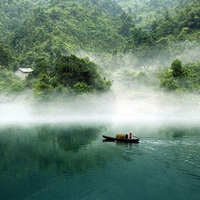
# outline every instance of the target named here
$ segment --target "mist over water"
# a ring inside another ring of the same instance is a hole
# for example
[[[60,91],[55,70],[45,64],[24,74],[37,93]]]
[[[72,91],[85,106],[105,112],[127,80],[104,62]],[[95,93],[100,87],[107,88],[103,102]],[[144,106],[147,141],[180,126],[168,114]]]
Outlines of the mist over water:
[[[70,97],[61,101],[49,102],[36,102],[32,100],[30,92],[19,96],[11,97],[3,101],[0,101],[0,125],[9,124],[29,124],[56,123],[68,122],[73,123],[79,122],[82,123],[102,123],[106,122],[119,123],[133,122],[142,123],[150,122],[151,123],[197,123],[200,119],[200,95],[187,93],[181,94],[166,93],[159,91],[159,89],[147,83],[143,84],[129,81],[126,76],[121,76],[124,70],[136,70],[136,72],[145,71],[155,71],[154,78],[158,86],[158,82],[156,74],[157,73],[156,69],[163,66],[168,67],[175,58],[181,59],[184,63],[197,61],[199,57],[200,47],[190,42],[180,44],[175,44],[173,49],[178,49],[178,47],[184,47],[182,52],[171,54],[173,55],[168,60],[161,51],[159,59],[157,54],[143,62],[142,62],[132,53],[122,55],[108,56],[98,55],[88,52],[78,52],[79,57],[89,57],[90,60],[98,64],[102,69],[102,74],[114,81],[110,92],[105,94],[81,95],[74,98]],[[0,94],[0,99],[6,99],[3,95]]]
[[[41,102],[33,103],[23,100],[0,104],[0,124],[24,124],[31,123],[29,124],[40,123],[38,124],[47,123],[77,122],[84,123],[102,123],[106,122],[119,123],[133,122],[144,123],[148,122],[155,123],[175,123],[179,122],[188,123],[197,123],[200,119],[200,106],[198,99],[192,100],[194,98],[188,94],[183,96],[148,91],[143,90],[143,91],[132,90],[131,92],[123,90],[117,90],[110,94],[106,94],[97,96],[93,95],[87,96],[80,96],[74,99],[67,99],[66,101],[58,102]]]
[[[3,198],[8,200],[19,199],[43,199],[101,199],[131,199],[134,195],[135,199],[149,199],[149,195],[159,199],[197,199],[199,195],[200,175],[199,167],[200,129],[199,123],[200,117],[200,96],[187,93],[183,94],[165,93],[147,84],[135,84],[126,80],[126,76],[121,79],[120,74],[123,65],[116,70],[107,74],[113,81],[111,92],[105,94],[81,95],[51,102],[37,102],[29,99],[29,95],[22,95],[0,103],[0,153],[2,160],[0,164],[0,192]],[[131,130],[134,135],[140,138],[140,144],[131,144],[103,142],[102,135],[114,136],[118,133],[127,133]],[[133,65],[130,69],[135,69]],[[126,186],[122,190],[122,185]]]

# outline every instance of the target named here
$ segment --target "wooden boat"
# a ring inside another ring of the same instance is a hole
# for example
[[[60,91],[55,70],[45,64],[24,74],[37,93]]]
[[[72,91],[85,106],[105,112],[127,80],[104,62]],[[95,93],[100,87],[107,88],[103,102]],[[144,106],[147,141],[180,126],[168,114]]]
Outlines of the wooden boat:
[[[116,141],[120,142],[133,143],[139,143],[139,138],[138,138],[134,136],[135,137],[131,139],[127,138],[129,139],[120,139],[113,137],[111,137],[103,135],[102,134],[103,138],[104,138],[108,141]]]

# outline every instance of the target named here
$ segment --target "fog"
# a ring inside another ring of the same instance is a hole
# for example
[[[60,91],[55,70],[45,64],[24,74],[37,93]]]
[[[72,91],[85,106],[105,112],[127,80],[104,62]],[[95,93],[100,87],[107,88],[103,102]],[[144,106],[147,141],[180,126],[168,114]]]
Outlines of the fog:
[[[183,64],[187,63],[200,61],[200,44],[195,41],[186,41],[184,42],[174,43],[170,45],[167,50],[164,47],[163,50],[158,51],[158,50],[145,51],[145,50],[138,55],[137,54],[132,52],[124,54],[120,53],[112,56],[108,56],[107,54],[98,54],[93,52],[89,52],[81,51],[77,52],[77,55],[83,58],[87,57],[92,61],[96,63],[104,68],[109,72],[109,69],[111,73],[112,73],[120,69],[128,68],[135,69],[141,69],[142,67],[146,69],[151,68],[155,69],[159,67],[169,67],[174,60],[177,59],[182,60]]]
[[[117,90],[117,95],[114,90],[112,93],[97,96],[93,95],[79,97],[79,98],[68,99],[67,101],[43,103],[29,102],[25,99],[17,100],[7,103],[1,103],[0,108],[0,125],[17,124],[26,125],[30,124],[55,123],[112,123],[116,124],[132,122],[143,123],[198,123],[200,119],[200,102],[196,101],[189,101],[194,97],[189,95],[179,96],[178,95],[153,92],[148,90],[144,91],[140,91],[134,90],[131,94],[127,91],[121,91]]]
[[[147,59],[145,63],[140,61],[133,54],[117,55],[111,57],[99,55],[88,52],[78,52],[79,57],[88,57],[102,68],[102,74],[113,81],[111,92],[104,94],[82,95],[75,97],[71,97],[59,101],[49,102],[37,102],[30,98],[31,94],[27,93],[16,97],[11,97],[3,101],[3,95],[0,95],[0,125],[17,124],[25,125],[29,124],[56,123],[112,123],[117,124],[130,122],[145,123],[198,123],[200,119],[200,96],[196,94],[185,93],[183,94],[177,94],[161,92],[159,89],[147,83],[146,84],[142,84],[129,81],[126,77],[120,77],[120,74],[124,69],[142,71],[156,71],[156,69],[163,66],[168,67],[175,58],[179,58],[185,63],[198,60],[200,56],[199,53],[200,48],[189,43],[182,53],[175,54],[168,60],[161,56],[160,59],[154,58]],[[152,78],[156,81],[157,77],[156,75]]]

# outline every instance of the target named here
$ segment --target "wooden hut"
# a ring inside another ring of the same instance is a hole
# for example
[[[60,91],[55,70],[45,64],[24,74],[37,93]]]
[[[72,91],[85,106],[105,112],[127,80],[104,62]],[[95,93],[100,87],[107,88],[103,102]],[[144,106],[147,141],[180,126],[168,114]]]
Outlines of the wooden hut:
[[[26,80],[25,79],[28,75],[30,73],[34,71],[30,68],[20,68],[14,73],[22,79],[22,80]]]

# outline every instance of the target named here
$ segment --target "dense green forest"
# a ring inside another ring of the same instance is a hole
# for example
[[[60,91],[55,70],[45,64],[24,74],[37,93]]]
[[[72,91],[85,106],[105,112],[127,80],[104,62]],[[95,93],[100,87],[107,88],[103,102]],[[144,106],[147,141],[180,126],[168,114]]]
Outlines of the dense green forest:
[[[178,10],[183,8],[193,0],[190,0],[145,0],[139,1],[141,0],[116,0],[116,1],[128,14],[132,16],[135,21],[142,26],[150,27],[152,21],[159,17],[161,17],[165,14],[166,10],[170,10],[170,11],[173,15]]]
[[[0,89],[2,94],[17,94],[28,90],[32,91],[33,96],[41,100],[87,93],[96,93],[108,91],[112,88],[113,73],[120,69],[120,77],[129,80],[131,84],[140,85],[149,85],[153,87],[158,87],[167,91],[182,92],[186,91],[197,92],[200,90],[200,82],[198,78],[200,69],[198,51],[200,48],[200,0],[124,0],[120,1],[108,0],[1,0],[0,5]],[[35,70],[24,81],[19,78],[13,73],[19,68],[29,67]],[[191,52],[195,51],[195,58],[182,60],[181,54],[188,51],[188,48]],[[127,64],[131,70],[125,69],[126,55],[134,57],[137,62],[133,65],[132,60]],[[96,64],[87,56],[89,54],[96,55],[104,59]],[[173,74],[177,69],[182,72],[178,75]],[[151,64],[151,70],[148,65],[152,60],[156,65]]]

